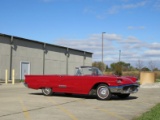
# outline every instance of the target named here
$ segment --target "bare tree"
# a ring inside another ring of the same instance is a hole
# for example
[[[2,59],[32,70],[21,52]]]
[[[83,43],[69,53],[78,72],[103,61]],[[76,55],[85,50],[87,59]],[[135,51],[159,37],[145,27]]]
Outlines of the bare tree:
[[[136,64],[136,68],[137,67],[140,72],[144,66],[143,63],[144,62],[139,59]]]
[[[149,68],[152,72],[156,67],[155,63],[152,61],[150,61],[148,62]]]
[[[143,63],[144,62],[139,59],[136,64],[136,66],[139,71],[138,79],[139,77],[140,79],[140,73],[143,67],[144,67]]]

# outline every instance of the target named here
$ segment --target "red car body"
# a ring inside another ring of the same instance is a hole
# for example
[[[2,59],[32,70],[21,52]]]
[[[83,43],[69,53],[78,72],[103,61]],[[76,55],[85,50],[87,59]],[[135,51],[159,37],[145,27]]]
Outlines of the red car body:
[[[126,77],[110,76],[102,75],[97,68],[93,67],[85,67],[83,66],[78,69],[86,69],[92,72],[94,71],[92,70],[97,70],[97,75],[87,74],[82,75],[77,73],[76,75],[26,75],[25,78],[25,83],[24,83],[28,88],[37,89],[42,89],[42,91],[44,94],[45,95],[51,95],[52,92],[64,93],[81,94],[96,94],[96,95],[100,93],[110,95],[107,98],[103,96],[103,97],[98,96],[99,99],[110,99],[110,98],[112,94],[117,95],[122,98],[122,96],[124,96],[128,97],[130,93],[134,93],[138,91],[139,84],[138,86],[137,82],[136,84],[137,78],[133,77]],[[48,91],[50,92],[46,94],[44,90]],[[100,87],[99,91],[96,90]]]

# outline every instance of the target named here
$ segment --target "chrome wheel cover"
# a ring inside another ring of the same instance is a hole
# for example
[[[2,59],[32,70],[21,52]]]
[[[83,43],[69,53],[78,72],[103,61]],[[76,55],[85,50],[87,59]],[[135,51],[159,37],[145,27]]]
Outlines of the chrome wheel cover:
[[[100,98],[104,99],[108,97],[109,95],[109,91],[107,87],[105,86],[101,86],[100,88],[99,86],[97,93]]]
[[[43,88],[43,92],[45,95],[49,95],[52,91],[52,89],[50,88]]]

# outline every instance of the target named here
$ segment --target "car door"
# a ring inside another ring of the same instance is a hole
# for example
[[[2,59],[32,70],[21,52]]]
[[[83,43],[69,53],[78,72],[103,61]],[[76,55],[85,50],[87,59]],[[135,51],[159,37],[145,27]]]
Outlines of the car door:
[[[80,93],[78,94],[82,93],[83,94],[84,93],[83,88],[84,84],[85,86],[85,81],[83,76],[61,76],[58,87],[59,87],[60,92],[73,93]]]

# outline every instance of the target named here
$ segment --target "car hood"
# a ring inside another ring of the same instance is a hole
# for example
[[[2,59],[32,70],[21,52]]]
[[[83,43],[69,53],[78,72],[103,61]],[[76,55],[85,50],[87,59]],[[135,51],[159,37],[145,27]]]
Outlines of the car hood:
[[[122,81],[122,84],[132,84],[137,83],[137,78],[136,77],[126,76],[118,76],[114,75],[108,76],[109,75],[105,75],[103,76],[111,79],[115,81],[120,80]]]

